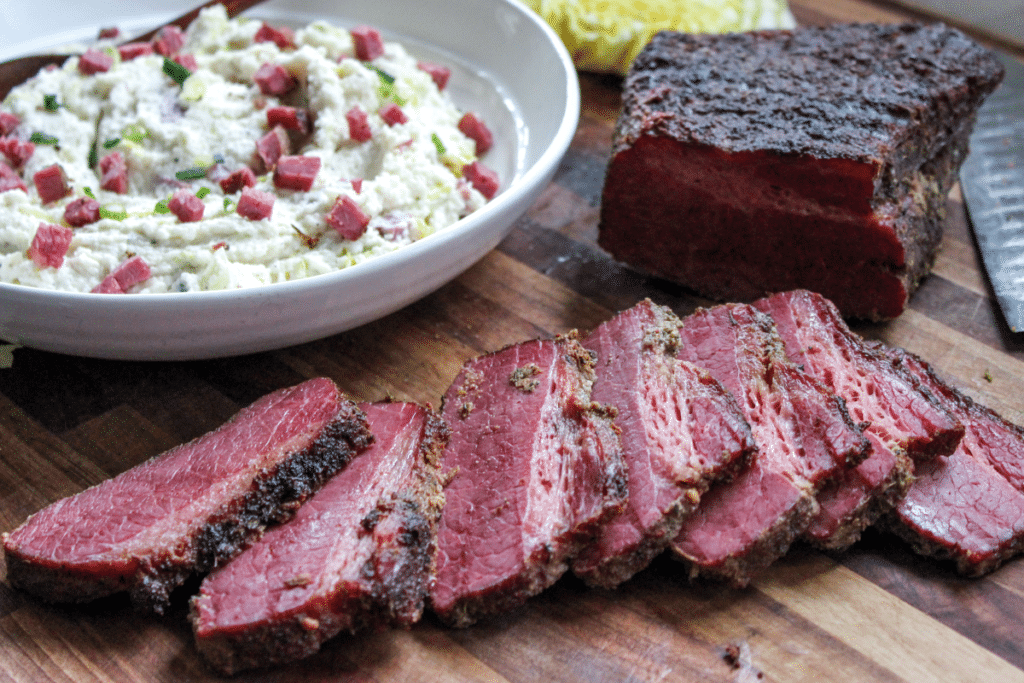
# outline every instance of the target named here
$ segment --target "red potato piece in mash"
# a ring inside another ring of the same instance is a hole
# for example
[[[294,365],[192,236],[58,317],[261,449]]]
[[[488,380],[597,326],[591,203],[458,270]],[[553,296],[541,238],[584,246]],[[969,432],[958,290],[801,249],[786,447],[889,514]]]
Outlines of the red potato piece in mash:
[[[63,265],[64,258],[68,250],[74,233],[70,228],[41,222],[28,251],[29,258],[40,268],[50,267],[59,268]]]

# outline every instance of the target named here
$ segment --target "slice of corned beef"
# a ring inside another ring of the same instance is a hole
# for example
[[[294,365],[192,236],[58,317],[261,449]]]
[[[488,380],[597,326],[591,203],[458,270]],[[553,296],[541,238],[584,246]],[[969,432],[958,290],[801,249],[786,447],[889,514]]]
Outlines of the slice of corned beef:
[[[353,632],[365,626],[391,624],[407,626],[419,620],[433,574],[437,522],[444,501],[438,474],[441,455],[450,433],[445,422],[429,408],[410,403],[361,404],[376,439],[374,445],[356,458],[301,507],[291,521],[269,529],[263,537],[228,564],[207,576],[192,603],[191,616],[197,647],[211,665],[223,673],[299,659],[317,652],[323,642],[342,631]]]
[[[734,399],[707,371],[676,358],[680,342],[678,317],[666,308],[645,300],[598,327],[581,343],[596,355],[597,378],[592,396],[598,403],[615,406],[629,481],[629,501],[623,513],[607,522],[600,530],[597,540],[572,561],[573,571],[591,585],[612,588],[642,569],[674,539],[685,516],[690,513],[713,481],[746,465],[755,448],[750,429]]]
[[[786,359],[783,344],[770,317],[747,305],[730,304],[699,310],[684,320],[680,357],[706,368],[734,394],[750,425],[759,450],[752,465],[732,481],[713,485],[694,513],[685,519],[671,547],[690,568],[692,576],[708,574],[729,580],[735,586],[745,586],[755,574],[786,552],[791,543],[802,533],[816,513],[815,491],[865,456],[869,445],[837,396]]]
[[[572,333],[549,340],[529,341],[468,361],[444,396],[443,415],[453,430],[443,465],[450,480],[445,489],[446,502],[438,530],[437,580],[430,597],[433,610],[447,623],[464,627],[483,615],[515,607],[552,584],[566,571],[569,561],[593,536],[601,522],[622,511],[626,498],[626,475],[617,431],[611,421],[611,411],[592,402],[593,358]]]
[[[286,517],[331,475],[373,440],[362,412],[327,379],[315,379],[271,394],[246,407],[220,428],[170,450],[85,491],[59,501],[33,515],[23,525],[4,538],[8,582],[49,602],[81,602],[121,591],[129,591],[136,606],[164,612],[171,590],[193,573],[207,571],[224,562],[260,535],[268,522]]]
[[[963,434],[963,426],[941,406],[906,372],[899,368],[879,350],[871,348],[848,328],[835,306],[822,296],[805,290],[792,290],[760,300],[753,305],[772,315],[785,342],[787,356],[843,398],[854,420],[866,424],[865,433],[873,445],[870,456],[854,470],[823,490],[818,497],[821,510],[805,536],[813,543],[827,549],[843,549],[857,540],[864,529],[905,493],[913,474],[913,462],[951,453]]]
[[[925,361],[905,350],[877,344],[879,348],[922,383],[936,399],[964,424],[965,432],[955,451],[947,457],[939,457],[917,465],[915,479],[906,495],[883,520],[886,527],[903,537],[921,554],[951,559],[962,574],[976,576],[990,572],[1024,549],[1024,428],[1011,423],[940,379]]]

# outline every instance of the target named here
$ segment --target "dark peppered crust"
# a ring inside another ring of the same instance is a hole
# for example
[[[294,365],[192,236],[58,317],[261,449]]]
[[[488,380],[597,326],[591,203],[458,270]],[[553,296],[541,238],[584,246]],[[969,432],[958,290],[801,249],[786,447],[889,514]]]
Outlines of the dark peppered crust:
[[[171,592],[193,574],[206,572],[227,561],[259,537],[268,523],[289,518],[298,506],[356,454],[370,445],[373,439],[362,411],[349,399],[342,399],[337,416],[303,449],[292,453],[273,469],[262,472],[242,498],[225,502],[222,508],[208,519],[196,536],[170,554],[146,559],[130,583],[78,572],[62,567],[42,566],[9,553],[6,557],[7,577],[12,586],[30,593],[48,602],[85,602],[113,593],[128,590],[134,607],[142,611],[164,612],[168,606]]]

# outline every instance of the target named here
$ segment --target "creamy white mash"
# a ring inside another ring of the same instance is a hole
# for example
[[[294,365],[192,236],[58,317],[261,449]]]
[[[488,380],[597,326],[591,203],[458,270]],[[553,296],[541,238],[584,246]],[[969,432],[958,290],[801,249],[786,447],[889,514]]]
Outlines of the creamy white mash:
[[[461,177],[462,166],[475,160],[475,143],[456,127],[463,114],[400,44],[386,43],[384,54],[369,61],[357,60],[350,30],[316,22],[295,31],[294,48],[253,41],[262,21],[228,18],[220,5],[204,11],[188,31],[181,52],[193,55],[198,68],[180,84],[164,71],[164,59],[159,53],[122,61],[117,55],[109,71],[86,75],[80,72],[78,56],[14,89],[0,107],[21,120],[14,135],[22,139],[36,132],[35,151],[19,171],[27,190],[0,191],[0,281],[59,290],[90,291],[127,258],[138,255],[150,266],[152,277],[130,289],[134,292],[181,292],[258,286],[335,271],[399,248],[449,225],[485,204],[486,198]],[[276,197],[269,219],[245,219],[236,212],[239,192],[224,194],[217,179],[253,162],[257,141],[269,131],[266,109],[286,104],[309,110],[313,121],[311,138],[290,154],[320,157],[321,166],[309,191],[276,188],[270,173],[258,176],[255,187]],[[64,211],[69,202],[91,195],[102,205],[100,220],[75,229],[62,266],[39,267],[27,254],[41,222],[65,226]],[[364,235],[346,240],[324,218],[346,195],[371,219]],[[43,205],[32,181],[35,172],[59,163],[71,189],[69,196]],[[97,158],[119,151],[127,164],[129,189],[123,194],[101,189]],[[295,90],[279,97],[262,94],[253,77],[266,63],[282,65],[299,83]],[[166,209],[166,201],[182,187],[202,197],[203,219],[185,223]],[[372,137],[363,143],[352,139],[345,113],[357,106],[366,113]],[[409,121],[391,125],[377,112],[390,101],[399,104]]]

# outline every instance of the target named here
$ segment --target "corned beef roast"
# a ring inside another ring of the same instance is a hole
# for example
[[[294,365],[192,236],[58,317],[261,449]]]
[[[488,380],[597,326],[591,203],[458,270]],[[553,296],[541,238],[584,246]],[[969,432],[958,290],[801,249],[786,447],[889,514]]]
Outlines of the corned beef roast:
[[[623,513],[607,522],[600,530],[597,540],[572,561],[573,571],[591,585],[614,587],[645,567],[674,538],[685,515],[691,513],[712,481],[745,465],[755,447],[750,430],[732,396],[704,370],[677,358],[680,321],[669,309],[645,300],[595,329],[581,344],[596,355],[596,379],[592,396],[598,403],[615,406],[629,481],[629,501]]]
[[[626,473],[617,431],[612,422],[610,410],[591,401],[595,361],[572,333],[549,340],[529,341],[468,361],[444,396],[443,415],[453,431],[443,462],[446,477],[452,477],[445,489],[446,502],[438,530],[437,579],[431,595],[431,607],[444,622],[466,627],[480,616],[515,607],[555,582],[567,570],[569,561],[593,536],[601,523],[624,508],[626,497]]]
[[[853,419],[866,425],[865,434],[872,444],[871,453],[863,463],[823,489],[818,497],[821,510],[807,531],[807,539],[821,547],[839,550],[847,547],[858,539],[863,530],[905,493],[913,474],[913,462],[951,453],[964,432],[963,425],[947,411],[908,373],[898,367],[878,349],[869,346],[847,327],[835,306],[820,295],[804,290],[796,290],[777,294],[754,303],[756,307],[771,314],[784,341],[788,357],[844,398]]]
[[[228,675],[243,669],[298,659],[317,652],[323,642],[338,633],[372,625],[410,625],[419,619],[433,574],[436,524],[444,501],[437,470],[449,433],[446,425],[433,411],[412,403],[361,404],[377,441],[351,462],[298,510],[293,520],[269,529],[264,536],[230,563],[207,576],[192,603],[192,620],[198,649],[216,669]]]
[[[1024,430],[942,381],[925,361],[903,349],[885,347],[887,355],[909,371],[953,414],[964,423],[965,433],[956,450],[947,457],[940,457],[918,465],[915,480],[906,495],[884,519],[885,526],[909,541],[918,553],[951,559],[962,574],[978,576],[991,571],[1024,548]]]
[[[163,612],[172,590],[194,572],[205,572],[225,562],[261,534],[267,522],[286,517],[345,463],[372,442],[364,414],[327,379],[316,379],[264,396],[217,429],[151,459],[107,481],[55,503],[31,516],[23,525],[4,538],[8,582],[49,602],[80,602],[127,590],[136,606]]]
[[[705,368],[733,393],[751,427],[758,449],[753,464],[731,481],[712,486],[693,514],[685,518],[671,548],[690,567],[691,575],[707,574],[723,578],[738,586],[746,585],[753,575],[784,554],[792,542],[802,533],[816,513],[815,492],[823,485],[865,457],[868,446],[859,427],[853,423],[840,398],[789,361],[770,317],[748,305],[728,304],[697,311],[683,320],[679,357]]]
[[[977,107],[1002,79],[1003,67],[993,55],[956,30],[940,25],[850,24],[721,35],[658,34],[634,61],[624,85],[623,106],[617,125],[602,198],[599,244],[615,258],[719,300],[744,301],[791,288],[809,288],[831,298],[846,316],[885,320],[900,315],[920,280],[930,271],[939,242],[946,198],[964,158]]]

